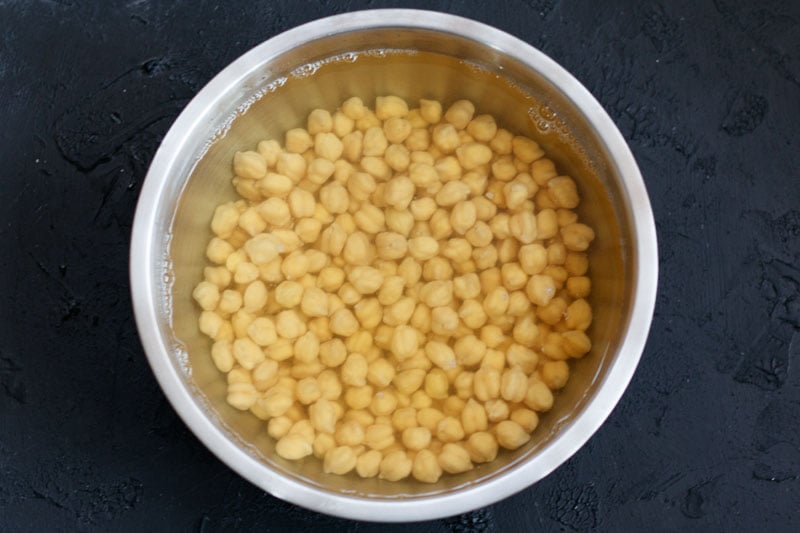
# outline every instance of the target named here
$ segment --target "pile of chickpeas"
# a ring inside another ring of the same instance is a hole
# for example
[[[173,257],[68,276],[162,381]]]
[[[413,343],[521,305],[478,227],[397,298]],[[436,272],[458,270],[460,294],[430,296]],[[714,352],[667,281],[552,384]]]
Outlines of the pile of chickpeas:
[[[200,308],[199,330],[213,340],[211,356],[216,367],[228,376],[227,403],[264,420],[278,456],[295,461],[312,455],[323,461],[324,472],[398,481],[409,476],[422,482],[435,483],[443,473],[457,474],[495,459],[500,448],[514,450],[524,445],[568,379],[570,358],[582,358],[592,347],[586,332],[592,321],[587,251],[595,235],[590,227],[578,221],[579,192],[572,178],[560,175],[535,141],[500,128],[491,115],[476,115],[473,103],[459,99],[445,110],[440,102],[422,99],[414,110],[399,96],[377,97],[374,110],[353,96],[332,113],[318,108],[309,114],[306,127],[287,130],[283,144],[265,139],[254,150],[235,153],[233,185],[243,199],[218,205],[213,216],[204,277],[192,293]]]

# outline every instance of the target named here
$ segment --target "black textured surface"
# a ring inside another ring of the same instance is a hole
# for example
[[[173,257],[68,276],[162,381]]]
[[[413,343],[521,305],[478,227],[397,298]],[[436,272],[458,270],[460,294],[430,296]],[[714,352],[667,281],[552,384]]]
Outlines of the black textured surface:
[[[356,9],[393,6],[428,7],[468,16],[497,26],[537,46],[567,68],[597,96],[628,139],[646,180],[658,224],[661,270],[658,303],[648,346],[630,388],[606,424],[579,453],[544,481],[496,505],[460,517],[421,524],[420,531],[603,530],[800,531],[800,266],[800,2],[759,2],[613,2],[541,0],[498,2],[402,2],[323,0],[316,2],[97,2],[0,0],[0,341],[0,530],[188,530],[211,531],[334,528],[355,531],[399,531],[402,527],[350,522],[308,512],[273,498],[244,481],[208,453],[175,416],[149,370],[137,338],[128,295],[127,258],[132,214],[146,169],[163,134],[190,97],[231,60],[270,36],[313,18]]]

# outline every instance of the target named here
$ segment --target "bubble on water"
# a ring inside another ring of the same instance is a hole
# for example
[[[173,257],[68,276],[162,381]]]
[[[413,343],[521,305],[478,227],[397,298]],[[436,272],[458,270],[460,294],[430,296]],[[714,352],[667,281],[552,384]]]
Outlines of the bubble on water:
[[[303,65],[291,71],[289,76],[296,79],[300,79],[307,78],[315,74],[325,65],[339,63],[353,63],[357,61],[359,57],[359,53],[355,52],[349,52],[336,55],[327,58]]]
[[[300,79],[308,77],[316,73],[322,65],[321,61],[317,61],[317,62],[306,64],[299,67],[292,71],[290,74],[291,77]]]
[[[396,55],[400,54],[413,56],[419,52],[416,50],[406,49],[384,48],[379,49],[372,49],[361,52],[362,55],[369,57],[384,58],[390,55]]]
[[[545,138],[554,136],[561,142],[569,146],[572,154],[584,164],[587,168],[592,169],[596,167],[589,156],[583,143],[579,142],[566,120],[560,116],[558,112],[545,103],[540,103],[536,106],[531,106],[528,111],[529,118],[538,133]]]
[[[459,60],[459,64],[464,65],[467,69],[480,74],[487,74],[494,75],[494,73],[482,65],[466,59]]]
[[[201,160],[215,143],[222,139],[227,135],[236,119],[248,111],[250,107],[260,100],[268,94],[275,92],[286,84],[288,80],[286,77],[279,77],[257,90],[241,104],[237,107],[235,111],[225,118],[199,152],[196,161]]]
[[[165,232],[161,245],[161,258],[162,270],[158,285],[156,289],[160,316],[164,318],[169,326],[170,333],[167,338],[169,354],[174,358],[182,372],[187,376],[191,376],[192,370],[189,359],[188,351],[184,343],[175,336],[173,293],[175,281],[174,266],[170,253],[172,240],[172,230]]]

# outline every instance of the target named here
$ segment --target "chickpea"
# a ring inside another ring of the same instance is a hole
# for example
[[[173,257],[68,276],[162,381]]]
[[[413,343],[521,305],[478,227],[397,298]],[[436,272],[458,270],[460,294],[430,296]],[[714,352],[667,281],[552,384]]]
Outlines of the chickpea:
[[[574,223],[566,226],[561,229],[561,234],[564,245],[568,250],[573,251],[582,252],[586,250],[595,237],[594,231],[588,226],[578,223]]]
[[[266,355],[272,359],[278,361],[283,361],[293,356],[293,345],[290,339],[280,338],[280,337],[273,343],[265,348]]]
[[[566,355],[576,358],[581,358],[591,350],[592,344],[590,339],[583,331],[579,331],[569,331],[562,333],[563,345],[563,349]]]
[[[260,234],[248,240],[244,245],[245,250],[252,263],[257,264],[263,264],[268,263],[277,257],[281,250],[286,248],[275,236],[267,234]]]
[[[280,154],[279,154],[277,163],[276,164],[276,169],[279,174],[289,177],[293,183],[299,183],[305,175],[307,167],[307,162],[303,155],[296,153],[289,153],[285,152]]]
[[[579,299],[572,302],[567,308],[565,314],[565,325],[570,329],[584,331],[589,327],[592,321],[592,310],[588,303],[585,299]]]
[[[532,212],[522,211],[511,216],[509,220],[509,228],[510,232],[520,243],[527,244],[531,244],[538,236],[537,220]]]
[[[501,382],[501,397],[508,402],[515,403],[521,402],[524,398],[527,392],[527,384],[528,380],[526,375],[522,368],[518,366],[508,369],[503,372]]]
[[[357,461],[357,457],[353,450],[350,446],[338,446],[327,451],[324,456],[323,469],[325,473],[331,473],[341,475],[348,473],[356,467]]]
[[[437,457],[432,451],[426,449],[422,449],[415,455],[411,474],[416,480],[427,483],[434,483],[438,481],[442,474],[442,470]]]
[[[283,436],[287,435],[293,423],[292,420],[284,416],[270,418],[267,428],[267,432],[269,436],[279,441]]]
[[[299,434],[288,434],[280,439],[276,444],[275,450],[278,455],[287,460],[298,460],[313,453],[312,443]]]
[[[285,141],[284,143],[285,149],[289,152],[302,154],[314,146],[314,140],[308,130],[300,128],[295,128],[287,131],[285,135]]]
[[[278,382],[278,372],[279,366],[276,360],[266,359],[256,367],[254,369],[252,373],[252,379],[257,390],[262,391],[266,391]]]
[[[388,142],[382,128],[377,126],[369,128],[364,132],[363,143],[363,155],[368,156],[378,156],[383,155],[388,145]]]
[[[356,128],[363,132],[372,127],[380,125],[381,121],[371,110],[367,109],[363,117],[355,121]]]
[[[448,416],[441,419],[436,426],[436,437],[443,442],[457,442],[464,438],[465,433],[461,422],[456,418]]]
[[[342,386],[336,373],[331,370],[323,370],[317,377],[317,383],[321,393],[321,397],[330,400],[337,400],[341,396],[342,390]]]
[[[464,447],[458,444],[448,443],[443,446],[442,451],[438,457],[438,461],[443,471],[453,474],[461,473],[473,468],[469,453]]]
[[[227,340],[221,340],[216,342],[212,345],[211,354],[212,359],[219,372],[227,373],[231,371],[235,362],[231,342]]]
[[[462,412],[466,404],[465,401],[460,398],[456,395],[451,395],[442,402],[442,410],[445,415],[449,417],[460,418]],[[452,371],[455,372],[457,368]]]
[[[507,348],[506,357],[507,362],[510,367],[517,367],[523,371],[526,375],[530,375],[536,368],[538,364],[538,356],[535,351],[527,347],[517,344],[513,344]]]
[[[390,94],[389,96],[377,97],[375,103],[375,114],[379,120],[386,120],[395,117],[404,117],[408,115],[408,104],[401,98]]]
[[[445,114],[444,119],[448,122],[454,125],[458,129],[465,129],[472,119],[475,111],[475,106],[468,100],[458,100],[452,104]]]
[[[485,343],[473,335],[467,335],[456,340],[453,348],[458,364],[464,367],[473,367],[479,365],[485,356],[487,348]]]
[[[380,466],[379,478],[391,481],[398,481],[408,476],[411,472],[413,464],[412,460],[408,458],[405,452],[398,450],[389,453],[382,458]]]
[[[455,368],[457,364],[455,354],[452,348],[445,343],[434,341],[429,341],[425,347],[425,352],[427,356],[434,364],[440,368],[445,369]]]
[[[252,263],[244,261],[236,265],[232,278],[235,283],[243,285],[246,285],[258,279],[260,275],[260,271],[259,267]],[[230,273],[227,269],[225,269],[228,274],[227,281],[222,288],[229,286],[231,278]],[[215,283],[215,287],[219,285]]]
[[[503,286],[498,286],[491,290],[486,296],[483,303],[483,307],[486,313],[490,317],[497,317],[502,315],[507,311],[509,302],[509,295],[507,290]]]
[[[384,388],[390,385],[396,374],[395,367],[385,359],[378,359],[368,364],[367,380],[373,385],[379,388]]]
[[[422,277],[427,281],[440,281],[451,280],[453,276],[453,268],[447,260],[441,257],[435,257],[424,263]]]
[[[517,321],[513,327],[512,337],[517,343],[530,348],[535,346],[539,336],[539,331],[537,325],[531,316],[524,316]]]
[[[339,445],[357,446],[363,443],[365,434],[363,425],[355,420],[347,420],[338,423],[334,435],[335,440]]]
[[[485,409],[482,405],[471,398],[469,398],[461,414],[461,418],[462,424],[465,434],[470,435],[479,431],[485,431],[488,427],[488,421]]]
[[[278,156],[282,151],[279,143],[275,140],[259,141],[257,148],[258,153],[263,157],[268,167],[273,166],[277,163]]]
[[[539,418],[535,411],[524,408],[518,408],[511,412],[510,419],[522,427],[526,433],[531,434],[538,426],[539,422]]]
[[[567,308],[567,303],[563,298],[557,297],[551,300],[547,305],[539,307],[536,312],[536,316],[544,323],[553,326],[562,320]]]
[[[499,445],[510,450],[514,450],[522,446],[530,440],[530,434],[526,431],[517,423],[511,420],[504,420],[495,427],[495,434]]]
[[[316,133],[314,137],[314,150],[317,156],[327,159],[331,161],[336,161],[342,155],[343,149],[342,141],[333,133],[327,132]]]
[[[498,398],[486,401],[484,404],[489,422],[494,423],[506,420],[510,414],[510,410],[508,404],[503,400]]]
[[[355,386],[364,386],[366,383],[366,378],[368,370],[368,364],[365,357],[362,355],[354,352],[347,357],[341,371],[341,377],[344,384]]]
[[[414,451],[418,451],[428,447],[431,440],[431,432],[428,428],[422,427],[409,427],[402,432],[402,441],[404,446],[408,449]]]
[[[370,411],[377,416],[387,416],[394,412],[398,404],[397,397],[391,391],[387,390],[385,391],[380,391],[374,396],[370,405]]]
[[[491,462],[496,458],[498,450],[498,444],[495,438],[491,433],[485,432],[478,432],[471,434],[465,446],[472,462],[479,463]]]
[[[492,158],[492,152],[491,148],[484,144],[472,142],[474,143],[463,144],[456,149],[456,155],[460,164],[465,170],[472,170],[489,163]]]
[[[232,278],[231,273],[226,267],[222,266],[215,267],[209,266],[204,268],[204,275],[205,281],[214,284],[219,289],[225,289],[230,283]]]
[[[344,308],[336,311],[331,315],[330,324],[331,331],[335,334],[346,337],[354,334],[358,329],[358,322],[353,314],[350,310]]]
[[[449,336],[453,335],[457,332],[459,325],[459,317],[456,311],[450,307],[436,307],[431,310],[431,317],[430,327],[433,332],[438,335]]]
[[[413,128],[412,125],[409,121],[397,116],[395,116],[386,120],[383,126],[384,133],[389,142],[397,144],[402,143],[410,134]]]
[[[410,395],[420,389],[426,377],[426,373],[425,370],[419,369],[409,369],[397,373],[393,379],[392,382],[399,392],[408,395]]]
[[[562,360],[560,361],[547,361],[541,366],[540,371],[542,381],[551,389],[558,389],[563,388],[567,381],[569,376],[569,368],[566,362]]]
[[[387,424],[373,424],[366,428],[364,443],[367,447],[376,450],[383,450],[394,444],[395,440],[393,427]]]
[[[448,396],[449,382],[447,375],[441,369],[437,368],[428,372],[424,379],[424,389],[427,395],[434,399],[444,399]]]
[[[423,303],[419,303],[415,308],[409,323],[422,333],[427,333],[431,331],[431,327],[432,313],[430,308]]]
[[[486,114],[477,116],[470,121],[466,128],[468,133],[477,140],[483,142],[488,142],[492,140],[497,132],[497,126],[494,119],[491,115],[484,115]]]
[[[264,361],[265,356],[259,345],[248,338],[238,338],[233,343],[233,354],[237,362],[244,368],[250,370],[257,366],[259,364]]]
[[[394,329],[391,340],[391,348],[392,352],[400,361],[408,358],[418,349],[419,337],[418,332],[413,327],[405,325],[401,325]]]
[[[385,159],[387,164],[396,172],[403,172],[407,170],[411,162],[409,149],[404,144],[393,144],[388,146],[385,152]]]
[[[535,275],[530,278],[526,288],[526,292],[531,302],[536,305],[543,306],[547,305],[555,295],[556,290],[554,281],[550,276],[542,275]]]
[[[243,152],[237,152],[234,154],[233,165],[234,173],[239,176],[245,179],[259,179],[265,175],[267,167],[267,163],[265,159],[260,153],[252,151],[247,151]]]
[[[274,322],[269,317],[257,317],[246,327],[246,331],[249,338],[259,346],[268,346],[277,341],[278,336]]]
[[[507,156],[503,156],[498,158],[492,163],[491,168],[493,177],[500,181],[505,182],[512,180],[517,173],[517,170],[511,157]]]
[[[493,241],[493,235],[488,225],[482,221],[478,221],[465,233],[465,237],[473,247],[478,247],[487,246]]]
[[[543,381],[534,380],[530,380],[524,403],[526,406],[535,411],[542,412],[547,411],[552,407],[554,399],[551,391]]]
[[[355,126],[355,121],[341,111],[336,111],[332,116],[332,120],[331,129],[337,136],[341,138],[352,132]]]
[[[307,331],[307,327],[305,321],[302,319],[300,314],[293,310],[288,310],[280,312],[277,316],[276,325],[277,332],[280,336],[287,339],[295,339],[301,336]]]
[[[213,311],[217,306],[221,298],[218,286],[208,281],[201,281],[193,291],[192,296],[201,308],[206,311]]]
[[[330,450],[336,447],[336,442],[332,435],[325,433],[319,433],[314,438],[312,445],[313,455],[319,459],[324,459],[326,453]]]
[[[356,471],[359,476],[363,478],[377,477],[383,456],[378,450],[370,450],[357,457],[356,467]]]
[[[368,407],[372,401],[373,393],[373,388],[367,384],[362,386],[351,386],[346,389],[344,397],[345,403],[352,409],[364,409]]]
[[[351,97],[343,102],[341,109],[346,116],[353,120],[359,119],[366,115],[368,110],[361,99],[357,97]]]
[[[452,153],[461,143],[461,142],[458,132],[454,126],[450,124],[441,124],[434,127],[431,137],[434,145],[443,153],[446,154]]]
[[[312,404],[320,398],[321,392],[317,383],[316,379],[309,377],[302,379],[297,384],[295,393],[298,400],[301,404],[306,405]],[[320,427],[315,428],[322,430]]]
[[[481,367],[475,374],[473,386],[475,397],[479,400],[485,402],[492,399],[498,398],[500,394],[501,375],[495,368],[485,368]]]
[[[415,309],[415,302],[413,298],[409,297],[402,297],[393,304],[389,306],[383,317],[383,321],[390,326],[400,326],[406,324],[411,318]],[[406,352],[401,349],[401,354]]]
[[[258,398],[258,392],[251,383],[235,383],[228,386],[228,395],[226,399],[229,405],[241,411],[245,411],[251,408]]]

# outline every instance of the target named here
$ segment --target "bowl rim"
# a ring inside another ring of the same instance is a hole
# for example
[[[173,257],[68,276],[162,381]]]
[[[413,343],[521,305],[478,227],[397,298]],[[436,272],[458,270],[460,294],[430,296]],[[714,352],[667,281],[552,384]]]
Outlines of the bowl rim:
[[[658,275],[658,256],[654,217],[643,179],[628,145],[616,125],[592,94],[572,75],[537,48],[497,28],[467,18],[434,11],[411,9],[376,9],[339,14],[315,20],[286,31],[259,44],[222,69],[184,108],[165,136],[147,172],[138,201],[132,229],[130,255],[130,276],[133,307],[140,339],[155,377],[178,415],[209,450],[241,476],[272,495],[308,509],[344,518],[385,522],[426,520],[455,515],[492,504],[535,484],[565,462],[585,444],[609,416],[627,388],[644,349],[655,306]],[[522,63],[554,85],[582,114],[604,145],[620,176],[620,184],[626,196],[637,249],[631,270],[636,280],[629,321],[619,349],[604,378],[579,415],[573,418],[561,437],[541,448],[534,456],[502,474],[465,489],[409,499],[372,499],[328,492],[287,477],[265,465],[234,443],[210,420],[186,386],[161,334],[159,325],[160,307],[154,300],[157,273],[151,267],[160,255],[159,216],[164,210],[160,200],[192,132],[203,124],[213,103],[224,98],[226,91],[271,59],[306,41],[343,33],[379,28],[404,28],[448,33],[473,41],[478,34],[483,43]]]

